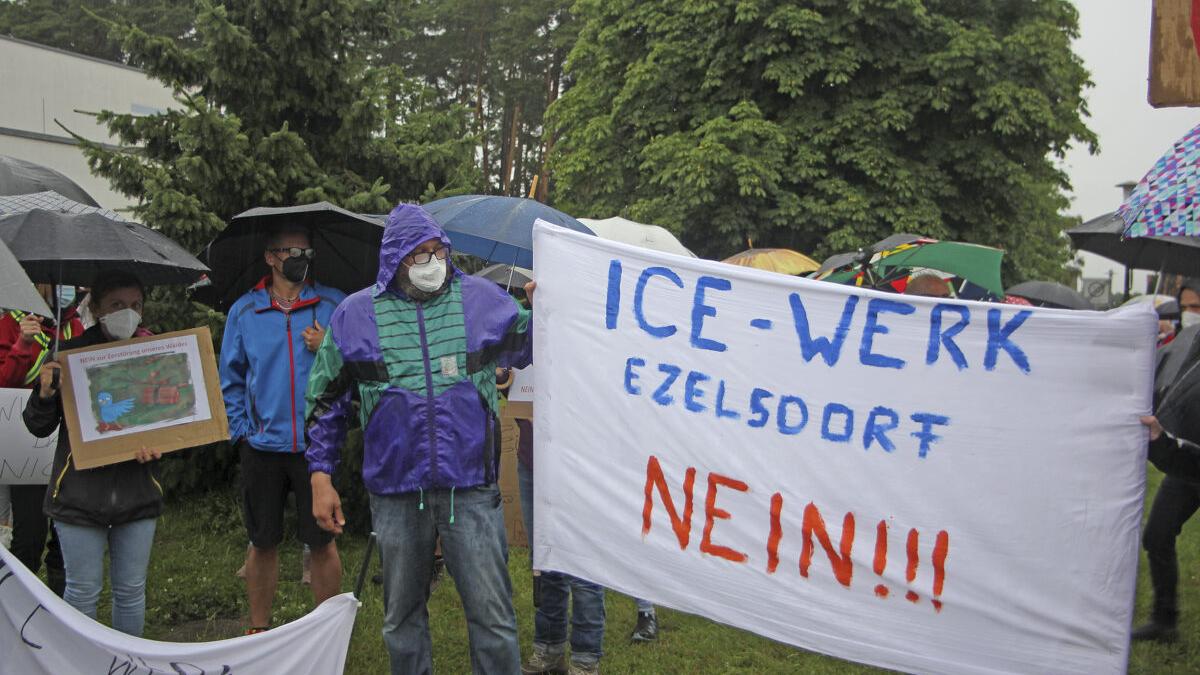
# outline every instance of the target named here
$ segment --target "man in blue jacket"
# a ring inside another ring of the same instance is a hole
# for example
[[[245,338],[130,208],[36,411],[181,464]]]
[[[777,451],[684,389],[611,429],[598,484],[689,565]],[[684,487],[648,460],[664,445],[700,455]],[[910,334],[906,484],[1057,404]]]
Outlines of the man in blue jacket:
[[[377,284],[349,296],[334,313],[308,382],[308,456],[316,517],[324,529],[340,533],[344,520],[338,496],[330,481],[347,426],[353,392],[357,391],[364,439],[363,480],[370,495],[371,513],[381,552],[386,606],[383,632],[393,674],[418,675],[432,671],[431,648],[426,606],[435,542],[440,538],[445,562],[463,602],[467,621],[473,673],[514,675],[520,671],[520,657],[507,556],[501,496],[496,484],[499,459],[498,400],[495,367],[523,367],[531,361],[530,314],[492,282],[463,274],[449,263],[450,241],[423,208],[401,204],[389,215],[382,243]]]
[[[249,634],[270,628],[271,608],[278,580],[278,546],[282,538],[283,513],[289,491],[295,495],[298,538],[311,549],[311,586],[317,605],[339,592],[342,570],[336,546],[330,535],[314,521],[303,424],[305,387],[318,348],[335,307],[346,297],[340,291],[312,282],[308,275],[314,252],[308,232],[301,228],[283,228],[268,235],[264,255],[271,274],[235,302],[228,314],[221,351],[220,376],[231,436],[238,446],[241,462],[243,513],[251,544],[245,571],[250,610]]]

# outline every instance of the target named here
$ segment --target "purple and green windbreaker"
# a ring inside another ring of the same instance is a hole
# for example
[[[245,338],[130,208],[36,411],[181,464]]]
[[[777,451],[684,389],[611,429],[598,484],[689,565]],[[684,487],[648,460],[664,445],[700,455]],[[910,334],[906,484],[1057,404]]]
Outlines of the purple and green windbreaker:
[[[496,367],[523,367],[531,362],[531,316],[495,283],[451,269],[452,279],[445,292],[423,303],[407,298],[393,278],[405,272],[400,261],[421,243],[437,237],[449,248],[449,238],[420,206],[401,204],[390,213],[383,238],[377,284],[348,296],[333,314],[309,377],[306,399],[309,472],[334,472],[350,415],[352,391],[356,389],[361,404],[359,414],[364,434],[363,481],[373,494],[395,494],[438,488],[467,488],[496,482],[499,462],[498,398],[494,380]]]

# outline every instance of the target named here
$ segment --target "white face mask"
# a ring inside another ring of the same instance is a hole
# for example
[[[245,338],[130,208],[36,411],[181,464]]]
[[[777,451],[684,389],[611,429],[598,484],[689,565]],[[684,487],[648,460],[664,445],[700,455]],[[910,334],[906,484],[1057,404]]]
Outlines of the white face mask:
[[[1200,324],[1200,313],[1188,311],[1182,313],[1180,318],[1181,328],[1188,328],[1192,326]]]
[[[427,293],[431,293],[441,288],[447,276],[447,261],[435,257],[423,264],[414,264],[408,267],[409,280],[417,289]]]
[[[139,313],[129,307],[104,315],[98,319],[107,335],[116,340],[122,340],[129,339],[133,335],[140,323],[141,317]]]

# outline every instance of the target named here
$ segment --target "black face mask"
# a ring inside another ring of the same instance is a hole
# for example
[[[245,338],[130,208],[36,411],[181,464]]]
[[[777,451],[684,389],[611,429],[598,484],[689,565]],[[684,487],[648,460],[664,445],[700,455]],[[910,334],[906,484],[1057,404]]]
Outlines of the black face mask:
[[[293,256],[283,261],[281,270],[284,277],[289,281],[293,283],[300,283],[304,281],[307,275],[311,260],[305,256]]]

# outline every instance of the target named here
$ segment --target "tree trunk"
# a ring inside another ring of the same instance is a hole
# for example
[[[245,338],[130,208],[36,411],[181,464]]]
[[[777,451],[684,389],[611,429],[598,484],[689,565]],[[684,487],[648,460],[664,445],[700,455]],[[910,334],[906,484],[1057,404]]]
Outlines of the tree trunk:
[[[489,149],[486,128],[486,120],[484,112],[484,100],[483,77],[486,52],[485,45],[484,33],[482,30],[479,37],[478,59],[475,82],[475,107],[476,129],[481,145],[481,156],[482,174],[486,184],[490,186],[489,165]]]
[[[505,159],[503,167],[503,183],[502,190],[504,195],[509,195],[513,176],[512,176],[514,164],[514,154],[517,144],[517,138],[521,112],[521,102],[518,100],[515,105],[510,120],[508,139],[506,143],[505,155]]]
[[[543,120],[543,136],[542,153],[536,199],[544,203],[547,202],[549,182],[548,159],[553,149],[555,137]],[[561,57],[555,53],[550,67],[547,71],[546,83],[547,87],[547,95],[546,111],[557,99],[560,91],[561,77]]]

